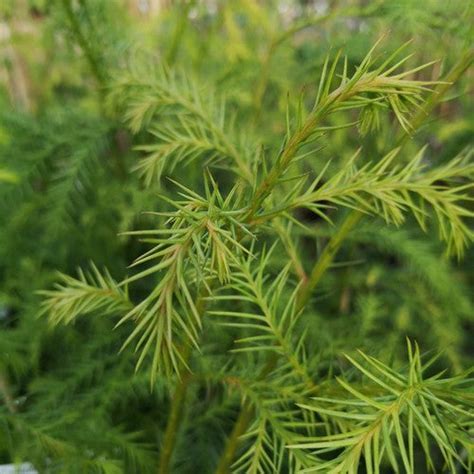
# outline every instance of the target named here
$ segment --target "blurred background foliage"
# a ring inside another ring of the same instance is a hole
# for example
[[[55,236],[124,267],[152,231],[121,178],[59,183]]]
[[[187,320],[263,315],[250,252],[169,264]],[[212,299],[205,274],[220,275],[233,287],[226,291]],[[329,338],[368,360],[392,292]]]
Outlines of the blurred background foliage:
[[[455,81],[413,137],[406,142],[402,158],[412,156],[427,143],[426,160],[442,164],[471,145],[474,128],[472,53],[473,2],[462,0],[325,0],[158,1],[154,0],[3,0],[0,4],[0,394],[0,462],[31,461],[43,472],[156,472],[175,381],[159,377],[151,391],[146,371],[134,372],[136,357],[129,348],[117,355],[128,333],[124,325],[113,330],[116,320],[97,316],[80,319],[73,325],[51,328],[40,314],[39,292],[56,281],[58,271],[72,275],[92,261],[118,279],[127,275],[127,266],[148,247],[123,231],[155,227],[157,221],[142,211],[160,210],[167,206],[156,195],[176,196],[176,188],[168,179],[148,179],[136,169],[146,147],[157,140],[147,127],[133,125],[133,105],[127,78],[146,78],[160,65],[187,76],[209,103],[223,95],[237,141],[253,151],[260,146],[265,157],[278,150],[286,129],[285,118],[288,103],[295,114],[299,95],[314,97],[326,56],[342,49],[351,68],[359,64],[373,44],[382,37],[381,56],[410,40],[407,69],[437,59],[432,67],[415,74],[416,78],[435,80],[458,68]],[[442,351],[441,365],[455,375],[472,366],[472,287],[474,280],[472,249],[459,261],[446,258],[434,230],[425,234],[410,220],[401,228],[381,226],[379,222],[368,218],[352,232],[317,292],[307,333],[316,373],[323,377],[348,367],[341,354],[363,349],[389,363],[401,364],[406,354],[405,336],[415,339],[424,351]],[[190,389],[173,456],[173,472],[213,472],[237,414],[240,399],[234,388],[214,382],[211,375],[231,360],[214,350],[215,337],[231,347],[230,335],[206,323],[202,358],[191,363],[201,378]],[[306,172],[316,176],[331,158],[330,172],[361,146],[365,157],[381,157],[390,150],[403,133],[391,115],[374,112],[349,129],[338,129],[331,133]],[[332,229],[308,210],[296,216],[311,229],[295,231],[304,269],[308,270]],[[188,159],[166,169],[165,174],[185,181],[186,187],[203,193],[203,160]],[[211,170],[223,189],[233,186],[229,171],[223,164]],[[331,115],[328,125],[338,127],[347,121],[347,116]],[[136,298],[150,290],[150,281],[135,287]],[[249,359],[237,370],[248,375],[255,370]],[[274,255],[270,264],[275,270],[282,266]]]

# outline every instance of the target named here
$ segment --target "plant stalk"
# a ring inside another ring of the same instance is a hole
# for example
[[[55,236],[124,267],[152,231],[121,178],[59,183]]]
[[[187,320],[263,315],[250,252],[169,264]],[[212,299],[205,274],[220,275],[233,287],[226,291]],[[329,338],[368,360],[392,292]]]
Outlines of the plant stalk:
[[[161,450],[158,473],[161,474],[166,474],[170,472],[170,466],[176,439],[180,423],[182,419],[184,406],[189,383],[189,374],[186,374],[178,383],[172,397],[171,410],[168,418],[168,422],[166,427]]]
[[[358,211],[351,211],[343,221],[341,225],[325,247],[322,253],[316,262],[307,281],[302,284],[301,290],[298,296],[297,305],[298,310],[302,310],[309,300],[312,293],[320,281],[322,277],[333,261],[335,256],[343,242],[355,225],[359,222],[363,215],[363,213]]]
[[[442,100],[453,84],[457,82],[460,78],[474,62],[474,48],[465,51],[465,52],[446,75],[441,84],[438,84],[424,104],[422,108],[415,114],[411,121],[411,127],[414,132],[418,131],[426,119],[434,109]],[[400,146],[406,142],[410,137],[404,130],[400,130],[397,141],[397,145]]]
[[[168,474],[170,471],[170,467],[178,431],[183,415],[186,396],[192,373],[186,368],[186,372],[178,382],[171,400],[171,408],[166,427],[160,454],[158,469],[158,474]],[[198,299],[197,305],[197,310],[200,315],[203,315],[205,310],[205,294],[202,292]],[[183,361],[186,366],[192,354],[192,350],[191,346],[185,346],[182,356]]]
[[[245,432],[252,419],[254,411],[250,405],[245,404],[241,410],[230,435],[226,443],[224,451],[219,461],[215,474],[228,474],[233,461],[235,453],[238,447],[240,438]]]

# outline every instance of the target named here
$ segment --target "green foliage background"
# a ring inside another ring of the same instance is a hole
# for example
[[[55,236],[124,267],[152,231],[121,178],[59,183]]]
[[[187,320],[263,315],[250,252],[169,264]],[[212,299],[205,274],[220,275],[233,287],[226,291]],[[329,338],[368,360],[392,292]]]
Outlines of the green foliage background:
[[[473,324],[472,165],[473,104],[472,100],[473,2],[461,0],[327,1],[192,1],[142,2],[119,0],[6,1],[1,3],[0,76],[0,464],[28,461],[41,472],[167,473],[284,472],[472,472],[473,449],[472,336]]]

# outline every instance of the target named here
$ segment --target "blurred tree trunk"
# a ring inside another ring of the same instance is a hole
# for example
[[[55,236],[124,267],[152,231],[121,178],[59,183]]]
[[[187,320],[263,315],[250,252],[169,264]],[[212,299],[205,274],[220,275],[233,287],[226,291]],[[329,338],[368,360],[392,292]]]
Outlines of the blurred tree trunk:
[[[5,20],[0,23],[0,56],[1,60],[0,73],[0,80],[4,80],[12,102],[15,106],[26,111],[31,111],[32,106],[30,98],[30,84],[26,69],[26,63],[14,47],[12,42],[13,36],[12,30],[10,26]]]

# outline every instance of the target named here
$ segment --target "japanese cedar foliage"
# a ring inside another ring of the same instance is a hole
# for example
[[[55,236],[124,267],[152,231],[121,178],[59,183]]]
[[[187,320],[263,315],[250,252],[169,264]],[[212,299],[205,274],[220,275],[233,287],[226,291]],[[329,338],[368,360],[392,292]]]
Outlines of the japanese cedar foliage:
[[[473,400],[468,333],[472,326],[471,192],[474,169],[469,142],[473,129],[472,106],[467,95],[473,53],[469,49],[470,1],[299,2],[176,2],[157,13],[140,14],[133,1],[59,0],[52,2],[6,2],[0,13],[12,36],[5,44],[5,80],[2,87],[0,125],[0,462],[31,461],[40,472],[168,473],[381,472],[468,472],[472,471]],[[18,73],[27,85],[19,91]]]

